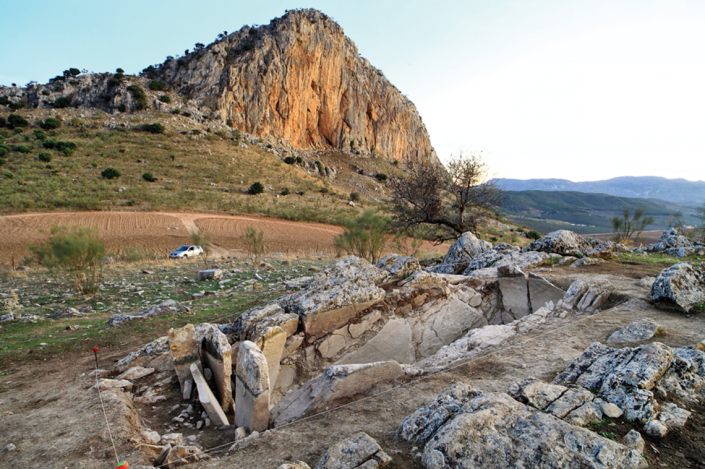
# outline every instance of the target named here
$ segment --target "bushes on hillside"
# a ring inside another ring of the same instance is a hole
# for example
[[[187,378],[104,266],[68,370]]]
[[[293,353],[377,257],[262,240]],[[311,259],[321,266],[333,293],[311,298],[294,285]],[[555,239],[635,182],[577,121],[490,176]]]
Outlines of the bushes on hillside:
[[[375,175],[375,179],[380,182],[385,182],[388,178],[388,176],[386,174],[382,173],[378,173]]]
[[[164,103],[171,103],[172,100],[171,99],[168,95],[161,95],[159,98],[160,101]]]
[[[108,167],[101,172],[101,177],[105,179],[112,179],[120,177],[121,175],[120,171],[112,167]]]
[[[166,91],[170,90],[170,86],[165,83],[161,82],[158,80],[151,80],[148,86],[150,90],[155,91]]]
[[[0,158],[1,158],[7,155],[10,151],[10,150],[7,146],[0,144]]]
[[[147,96],[144,90],[138,85],[131,85],[126,88],[132,95],[136,102],[136,110],[143,110],[148,108]]]
[[[143,179],[148,182],[153,182],[157,181],[157,178],[150,172],[145,172],[142,176]]]
[[[45,120],[38,125],[45,130],[49,130],[56,129],[60,127],[61,127],[61,122],[62,121],[57,118],[53,117],[50,117]]]
[[[77,149],[77,145],[73,142],[68,141],[57,141],[54,146],[54,149],[65,154],[67,156],[72,156],[76,149]]]
[[[140,125],[140,130],[146,131],[151,133],[158,134],[164,133],[165,129],[165,128],[162,124],[158,123],[153,123],[151,124],[145,124],[141,126]]]
[[[60,97],[55,100],[54,105],[55,108],[65,108],[71,105],[71,101],[69,98],[65,97]]]
[[[250,187],[248,191],[249,193],[253,195],[260,194],[264,192],[264,186],[259,182],[254,182]]]
[[[0,105],[9,105],[11,101],[6,97],[8,96],[1,96],[0,99]]]
[[[47,136],[43,131],[39,129],[35,129],[33,133],[34,133],[35,138],[40,141],[42,141],[46,140]]]
[[[14,102],[9,104],[9,108],[13,111],[24,108],[25,107],[25,103],[21,102]]]
[[[45,162],[47,163],[51,161],[52,157],[50,153],[46,152],[43,152],[38,155],[39,162],[40,161]]]
[[[32,150],[32,146],[27,144],[21,144],[14,147],[14,151],[19,152],[25,154],[30,153]]]
[[[11,114],[7,119],[7,124],[12,128],[21,128],[26,127],[30,124],[24,117],[18,114]]]
[[[292,165],[296,163],[296,158],[290,156],[283,159],[286,164]]]
[[[362,214],[354,219],[346,220],[344,233],[334,239],[335,245],[338,252],[345,251],[350,254],[366,259],[370,262],[375,263],[379,260],[386,243],[385,234],[388,228],[388,224],[386,220],[371,209],[366,209]]]

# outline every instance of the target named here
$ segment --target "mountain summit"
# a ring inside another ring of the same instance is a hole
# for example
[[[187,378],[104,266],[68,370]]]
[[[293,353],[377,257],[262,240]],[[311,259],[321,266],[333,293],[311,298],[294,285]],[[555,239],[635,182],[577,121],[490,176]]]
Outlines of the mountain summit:
[[[437,160],[425,127],[414,105],[381,72],[360,55],[354,43],[332,19],[316,9],[293,10],[263,26],[255,27],[246,26],[231,35],[221,35],[219,40],[207,46],[197,45],[197,49],[179,58],[170,57],[161,65],[148,69],[147,73],[172,86],[178,92],[212,111],[212,118],[231,121],[233,126],[256,136],[281,138],[300,149],[331,147],[352,151],[358,154],[377,155],[397,160]]]

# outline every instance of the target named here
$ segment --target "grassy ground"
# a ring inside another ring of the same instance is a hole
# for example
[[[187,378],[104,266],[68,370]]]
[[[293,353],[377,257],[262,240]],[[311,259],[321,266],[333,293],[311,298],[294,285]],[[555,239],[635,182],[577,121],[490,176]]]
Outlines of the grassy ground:
[[[219,281],[195,281],[197,271],[205,268],[201,260],[160,261],[109,266],[105,272],[103,283],[98,294],[86,297],[75,294],[64,280],[56,281],[43,268],[21,273],[4,273],[1,278],[0,295],[8,298],[11,290],[15,292],[22,307],[14,310],[15,314],[34,314],[40,319],[35,323],[10,322],[0,326],[0,374],[8,372],[12,368],[11,362],[19,360],[40,360],[88,351],[96,345],[102,349],[127,351],[166,334],[170,328],[205,322],[230,323],[243,311],[285,294],[284,280],[309,275],[308,268],[329,264],[331,260],[305,259],[292,260],[290,265],[281,265],[281,258],[268,260],[275,270],[270,272],[254,267],[244,260],[230,260],[219,262],[218,267],[230,270],[229,274]],[[191,312],[131,321],[110,329],[104,326],[113,314],[135,314],[145,307],[158,304],[168,299],[172,299],[191,307]],[[49,315],[60,309],[70,306],[80,310],[87,307],[94,311],[81,318],[50,319]],[[191,294],[202,291],[218,291],[217,295],[192,300]],[[68,330],[67,326],[82,326],[76,330]],[[232,280],[221,287],[221,280]]]

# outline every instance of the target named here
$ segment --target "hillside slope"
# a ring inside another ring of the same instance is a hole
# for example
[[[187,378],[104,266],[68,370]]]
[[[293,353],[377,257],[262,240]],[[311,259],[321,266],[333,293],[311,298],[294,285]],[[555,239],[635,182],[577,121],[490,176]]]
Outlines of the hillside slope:
[[[497,182],[508,191],[571,191],[606,194],[621,197],[658,199],[688,205],[701,205],[705,200],[705,181],[690,181],[683,179],[670,179],[659,177],[618,177],[607,180],[599,181],[575,182],[563,179],[530,179],[526,180],[510,179],[502,179]]]

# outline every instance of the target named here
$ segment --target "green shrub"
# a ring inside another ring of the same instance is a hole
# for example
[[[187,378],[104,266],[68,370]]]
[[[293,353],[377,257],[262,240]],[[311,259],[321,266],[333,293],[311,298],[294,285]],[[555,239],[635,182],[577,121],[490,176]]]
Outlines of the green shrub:
[[[11,101],[6,97],[8,96],[1,96],[0,99],[0,105],[6,105],[10,104]]]
[[[35,129],[34,132],[33,132],[36,139],[42,141],[46,140],[47,136],[43,131],[39,129]]]
[[[0,128],[4,128],[5,127],[7,123],[5,118],[2,116],[0,116]]]
[[[360,194],[356,192],[351,192],[350,195],[350,200],[354,202],[358,202],[360,199]]]
[[[345,225],[345,231],[334,239],[335,245],[339,253],[345,251],[350,254],[363,258],[373,263],[378,263],[386,243],[385,235],[387,231],[388,225],[386,220],[371,209],[366,209],[362,214],[354,219],[346,220]]]
[[[120,171],[112,167],[108,167],[101,172],[101,177],[105,179],[112,179],[120,177],[121,175]]]
[[[145,124],[141,126],[140,127],[141,130],[156,134],[160,134],[165,132],[165,128],[162,124],[158,123],[153,123],[151,124]]]
[[[164,103],[171,103],[172,100],[171,99],[168,95],[161,95],[159,98],[160,101]]]
[[[285,196],[290,194],[291,193],[289,188],[287,187],[285,187],[280,194]]]
[[[145,172],[142,176],[143,179],[148,182],[153,182],[157,181],[157,180],[151,172]]]
[[[188,118],[189,117],[191,117],[191,113],[184,111],[185,112],[181,112],[181,115]]]
[[[248,43],[242,48],[246,51],[249,51],[254,49],[255,48],[255,44],[253,43]]]
[[[40,161],[45,162],[47,163],[51,161],[52,157],[50,153],[46,152],[43,152],[38,155],[39,162]]]
[[[18,114],[12,114],[8,116],[7,121],[8,125],[12,128],[21,128],[26,127],[30,124],[24,117]]]
[[[57,140],[53,138],[49,138],[45,140],[42,145],[44,148],[51,149],[55,148],[56,144],[57,144]]]
[[[50,95],[50,91],[45,89],[43,90],[42,90],[41,94],[45,96],[49,96]]]
[[[144,90],[138,85],[131,85],[126,88],[132,95],[136,102],[136,110],[144,110],[148,108],[147,96]]]
[[[290,156],[283,159],[286,164],[292,165],[296,163],[296,158]]]
[[[250,187],[248,191],[249,193],[253,195],[260,194],[264,192],[264,186],[259,182],[254,182]]]
[[[3,157],[8,154],[10,150],[7,146],[4,145],[0,145],[0,157]]]
[[[65,97],[60,97],[56,99],[54,103],[54,107],[59,108],[65,108],[71,105],[71,101],[69,98]]]
[[[9,104],[9,108],[14,111],[25,107],[25,103],[21,102],[14,102]]]
[[[383,182],[387,180],[388,178],[389,177],[385,174],[383,173],[378,173],[375,175],[375,179],[380,182]]]
[[[49,240],[39,245],[30,245],[30,251],[40,262],[54,274],[57,270],[62,272],[67,276],[74,289],[82,295],[96,293],[102,280],[103,258],[105,254],[104,244],[98,239],[96,228],[70,226],[66,227],[52,226]]]
[[[231,119],[229,117],[226,121],[226,125],[229,127],[233,127],[233,123]]]
[[[14,176],[13,173],[12,173],[8,171],[4,171],[3,174],[5,178],[9,179],[13,179]]]
[[[175,115],[179,115],[181,113],[180,109],[177,108],[177,109],[172,110],[171,113]]]
[[[69,68],[69,74],[74,77],[79,76],[81,72],[79,69],[75,68]]]
[[[40,127],[46,130],[56,129],[60,127],[61,127],[62,121],[57,118],[53,117],[49,117],[44,121],[39,124]]]
[[[153,80],[151,81],[150,81],[148,86],[150,90],[155,91],[167,91],[171,88],[166,84],[157,80]]]
[[[315,163],[321,176],[325,176],[326,172],[325,171],[325,167],[323,163],[319,161],[316,161]]]
[[[300,165],[304,164],[303,163],[303,161],[302,157],[296,157],[296,163]]]
[[[26,154],[26,153],[30,153],[32,150],[32,146],[27,144],[21,144],[14,147],[14,151]]]
[[[542,237],[541,233],[535,230],[532,230],[526,233],[528,239],[538,240]]]
[[[265,252],[265,247],[263,241],[263,230],[257,230],[250,224],[245,230],[241,238],[244,244],[249,257],[252,258],[254,263],[256,264],[258,260]]]
[[[74,152],[77,148],[77,145],[73,142],[59,141],[55,144],[54,148],[58,151],[63,153],[67,156],[72,156]]]
[[[7,160],[4,158],[0,157],[0,166],[1,166],[7,163]]]

